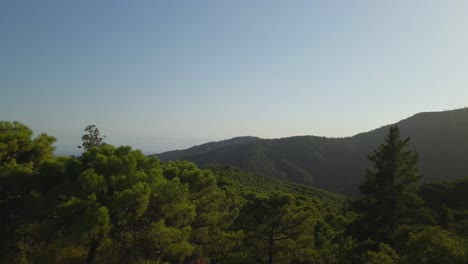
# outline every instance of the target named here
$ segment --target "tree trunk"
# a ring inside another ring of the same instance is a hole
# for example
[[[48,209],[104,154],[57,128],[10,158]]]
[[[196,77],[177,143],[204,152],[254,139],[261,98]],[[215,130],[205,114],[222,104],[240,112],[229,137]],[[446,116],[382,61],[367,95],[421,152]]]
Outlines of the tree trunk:
[[[269,264],[273,264],[273,247],[274,243],[273,236],[273,231],[272,229],[272,233],[269,238],[268,256],[268,262]]]
[[[88,264],[92,264],[95,258],[97,249],[100,243],[101,238],[94,238],[92,242],[87,255],[86,262],[84,263]]]

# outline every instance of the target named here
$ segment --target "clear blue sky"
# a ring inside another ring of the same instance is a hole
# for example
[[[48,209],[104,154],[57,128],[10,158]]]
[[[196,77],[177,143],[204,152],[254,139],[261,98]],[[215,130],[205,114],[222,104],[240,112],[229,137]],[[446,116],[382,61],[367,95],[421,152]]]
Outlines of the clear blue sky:
[[[151,153],[243,135],[252,135],[269,138],[299,135],[348,136],[394,122],[422,111],[435,111],[468,106],[468,1],[393,0],[389,1],[274,1],[270,0],[202,1],[37,1],[5,0],[0,2],[0,120],[19,120],[38,132],[46,132],[57,137],[59,152],[75,151],[86,124],[96,124],[112,144],[128,144]]]

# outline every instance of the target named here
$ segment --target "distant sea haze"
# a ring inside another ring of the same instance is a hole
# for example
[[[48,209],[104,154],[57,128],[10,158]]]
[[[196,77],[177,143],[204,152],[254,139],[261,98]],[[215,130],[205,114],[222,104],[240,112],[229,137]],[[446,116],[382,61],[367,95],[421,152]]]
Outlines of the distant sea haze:
[[[178,149],[185,149],[192,146],[201,144],[215,140],[216,139],[202,138],[163,138],[159,137],[149,138],[142,138],[137,135],[128,135],[124,137],[119,137],[118,141],[112,135],[112,131],[106,131],[107,138],[104,140],[106,143],[118,146],[121,145],[128,145],[135,149],[139,149],[145,154],[149,155],[150,154],[163,152]],[[61,142],[60,138],[57,138],[55,155],[72,156],[70,155],[80,156],[83,150],[76,147],[82,144],[78,137],[75,144],[71,144],[68,142]]]

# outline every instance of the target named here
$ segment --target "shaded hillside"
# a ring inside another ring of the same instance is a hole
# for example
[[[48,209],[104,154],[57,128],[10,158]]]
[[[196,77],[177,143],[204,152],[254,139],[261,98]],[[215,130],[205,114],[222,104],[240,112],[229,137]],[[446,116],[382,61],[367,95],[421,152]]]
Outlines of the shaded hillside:
[[[468,199],[465,198],[468,191],[468,177],[457,179],[458,180],[432,183],[427,183],[420,186],[418,191],[421,198],[423,198],[427,206],[432,210],[438,225],[444,228],[450,229],[454,233],[462,237],[468,237]]]
[[[233,145],[252,142],[258,140],[258,137],[245,136],[243,137],[237,137],[230,139],[217,142],[211,142],[200,145],[194,146],[190,148],[183,150],[177,150],[165,152],[157,155],[160,160],[163,161],[175,160],[179,159],[184,156],[191,156],[204,154],[214,150]]]
[[[402,137],[410,137],[411,141],[411,147],[418,152],[420,159],[419,165],[423,173],[425,174],[424,181],[429,182],[458,179],[457,178],[468,176],[468,108],[465,108],[457,110],[440,112],[420,113],[397,123],[400,128]],[[369,151],[379,144],[388,131],[388,126],[386,126],[370,132],[357,135],[353,138],[359,145],[368,147],[365,150]]]
[[[239,167],[266,176],[305,184],[335,192],[347,194],[357,194],[357,187],[364,177],[366,169],[369,165],[366,156],[382,143],[389,129],[389,125],[371,131],[346,138],[331,138],[311,136],[301,136],[277,139],[260,139],[250,142],[231,144],[202,153],[195,153],[191,151],[180,151],[175,159],[181,159],[193,161],[200,166],[205,166],[211,163],[218,163]],[[423,182],[449,180],[463,177],[468,174],[468,108],[456,110],[441,112],[420,113],[397,123],[400,128],[402,136],[411,138],[411,147],[419,153],[421,170],[425,175]],[[164,158],[168,155],[164,153],[159,156]]]
[[[427,183],[420,186],[418,191],[420,196],[425,200],[427,205],[431,208],[436,209],[441,207],[445,207],[453,209],[462,210],[468,210],[468,200],[466,198],[468,191],[468,177],[457,179],[458,180],[431,183]],[[466,218],[467,222],[468,224],[468,218]]]

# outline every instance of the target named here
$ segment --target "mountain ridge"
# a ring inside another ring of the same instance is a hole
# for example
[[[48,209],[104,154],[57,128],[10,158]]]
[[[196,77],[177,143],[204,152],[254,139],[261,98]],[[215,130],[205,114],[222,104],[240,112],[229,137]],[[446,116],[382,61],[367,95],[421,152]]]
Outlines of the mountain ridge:
[[[185,156],[188,152],[190,156],[191,155],[199,153],[207,152],[223,147],[227,145],[238,144],[254,141],[261,138],[257,137],[251,136],[239,136],[234,138],[217,141],[212,141],[198,145],[195,145],[189,148],[180,150],[179,149],[151,155],[149,156],[157,156],[160,160],[165,161],[171,160],[180,156],[181,154]]]
[[[171,156],[164,153],[156,154],[162,161],[174,159],[182,159],[191,161],[202,167],[214,163],[235,166],[269,177],[310,185],[319,188],[348,195],[356,195],[358,184],[363,180],[366,169],[370,165],[366,157],[382,143],[388,132],[389,127],[396,124],[400,127],[402,137],[411,137],[410,147],[418,152],[420,157],[419,167],[426,176],[424,182],[456,179],[465,176],[468,169],[468,124],[468,107],[455,110],[436,112],[426,112],[418,113],[393,124],[385,125],[375,129],[348,137],[334,138],[319,136],[306,135],[272,139],[253,138],[244,142],[225,140],[215,148],[195,153],[182,150]]]

